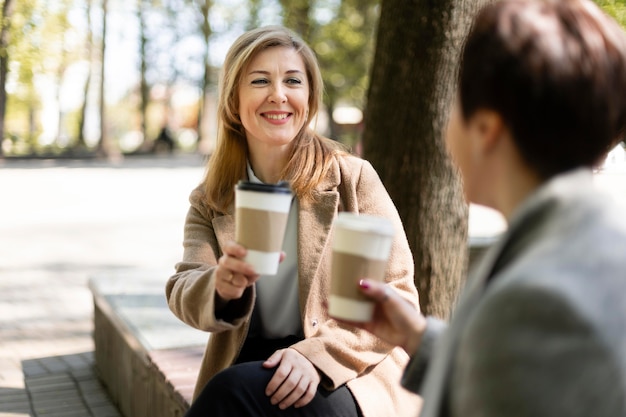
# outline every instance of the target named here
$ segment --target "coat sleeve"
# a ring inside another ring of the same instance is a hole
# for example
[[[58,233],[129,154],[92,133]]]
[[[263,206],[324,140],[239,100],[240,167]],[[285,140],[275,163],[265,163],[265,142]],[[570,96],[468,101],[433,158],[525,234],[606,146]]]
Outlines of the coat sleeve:
[[[224,308],[216,311],[216,297],[214,273],[221,252],[214,228],[214,223],[219,221],[214,212],[207,209],[203,202],[203,193],[199,187],[190,194],[190,206],[185,221],[183,247],[184,245],[183,260],[176,265],[176,272],[168,281],[166,287],[166,295],[169,307],[176,316],[188,325],[204,331],[216,332],[233,329],[244,324],[247,316],[251,314],[253,303],[253,287],[248,288],[241,299],[227,304]]]
[[[418,295],[413,281],[414,275],[413,259],[400,217],[392,201],[378,175],[369,162],[353,157],[343,161],[341,179],[342,183],[338,188],[343,210],[364,214],[376,215],[388,218],[394,224],[395,236],[387,266],[385,278],[390,285],[405,298],[418,308]],[[331,388],[335,388],[370,371],[388,357],[394,348],[367,332],[337,322],[331,318],[320,325],[316,334],[292,346],[310,360],[326,377],[324,383]],[[387,366],[398,358],[390,359]]]
[[[621,376],[618,355],[609,348],[592,316],[585,311],[589,307],[559,291],[544,285],[518,283],[509,285],[485,297],[461,335],[453,368],[451,395],[452,414],[467,417],[548,417],[557,416],[580,417],[586,416],[603,417],[624,415],[624,382]]]
[[[421,338],[421,342],[418,350],[410,360],[405,370],[402,380],[402,385],[410,391],[418,394],[422,394],[422,388],[425,376],[432,358],[436,351],[436,344],[440,339],[442,334],[447,328],[447,323],[430,315],[427,319],[427,324],[426,329]]]

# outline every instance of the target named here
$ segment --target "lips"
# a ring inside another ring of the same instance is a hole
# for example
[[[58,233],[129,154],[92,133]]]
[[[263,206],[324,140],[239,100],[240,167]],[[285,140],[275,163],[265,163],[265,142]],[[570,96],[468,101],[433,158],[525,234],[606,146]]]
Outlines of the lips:
[[[283,112],[266,112],[268,113],[263,113],[261,114],[263,117],[272,121],[281,121],[285,120],[290,117],[293,113]]]

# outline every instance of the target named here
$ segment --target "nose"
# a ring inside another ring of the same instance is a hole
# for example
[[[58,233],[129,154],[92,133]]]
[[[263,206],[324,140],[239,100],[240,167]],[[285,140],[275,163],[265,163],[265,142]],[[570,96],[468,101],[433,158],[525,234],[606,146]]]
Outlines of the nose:
[[[281,84],[275,84],[272,88],[272,89],[268,98],[269,101],[273,103],[284,103],[287,101],[287,97],[285,93],[284,88]]]

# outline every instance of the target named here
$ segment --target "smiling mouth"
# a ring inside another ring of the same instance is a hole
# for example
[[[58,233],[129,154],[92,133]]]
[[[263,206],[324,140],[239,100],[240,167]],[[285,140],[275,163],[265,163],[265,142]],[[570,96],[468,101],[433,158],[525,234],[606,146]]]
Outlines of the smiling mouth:
[[[290,113],[275,114],[269,114],[265,113],[267,114],[263,114],[263,116],[271,120],[283,120],[289,117],[290,115]]]

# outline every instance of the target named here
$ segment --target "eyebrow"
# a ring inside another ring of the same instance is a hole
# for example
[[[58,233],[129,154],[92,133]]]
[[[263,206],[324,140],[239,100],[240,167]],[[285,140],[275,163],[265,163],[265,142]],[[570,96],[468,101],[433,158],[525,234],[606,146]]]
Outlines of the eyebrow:
[[[265,75],[269,75],[270,73],[270,71],[260,70],[251,70],[248,75],[259,74]],[[294,69],[292,70],[288,70],[284,73],[289,74],[300,74],[304,75],[304,72],[299,70]]]

